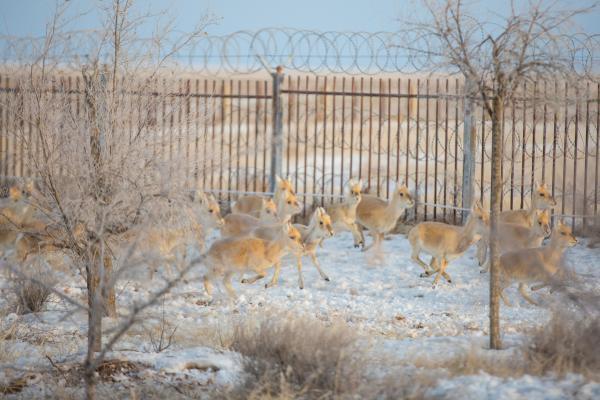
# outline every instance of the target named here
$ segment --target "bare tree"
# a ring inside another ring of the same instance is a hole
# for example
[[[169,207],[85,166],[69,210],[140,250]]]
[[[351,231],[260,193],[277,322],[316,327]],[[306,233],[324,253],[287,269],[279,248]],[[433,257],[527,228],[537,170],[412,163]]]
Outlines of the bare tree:
[[[422,22],[407,22],[405,46],[415,57],[428,57],[432,62],[431,68],[438,70],[458,71],[465,77],[465,95],[481,102],[492,123],[491,210],[490,254],[491,262],[490,287],[490,347],[498,350],[501,346],[501,339],[499,321],[499,281],[498,270],[499,252],[496,239],[496,233],[502,193],[501,163],[502,151],[502,129],[504,108],[509,101],[517,96],[523,83],[545,77],[562,77],[569,80],[578,72],[588,72],[579,70],[574,55],[582,52],[581,47],[575,48],[573,21],[576,16],[590,11],[592,7],[567,10],[558,8],[555,2],[530,1],[521,9],[512,1],[507,15],[496,15],[488,21],[478,16],[483,14],[467,7],[459,0],[425,0],[424,4],[427,11],[427,19]]]
[[[204,30],[211,22],[210,17],[201,17],[198,26],[190,33],[177,36],[169,22],[156,30],[150,39],[139,38],[136,33],[142,24],[160,19],[165,15],[134,15],[133,0],[108,0],[100,6],[104,21],[103,28],[91,34],[65,32],[67,2],[59,5],[42,42],[32,42],[10,72],[15,78],[15,96],[4,106],[17,117],[13,133],[22,144],[25,169],[37,179],[38,190],[33,203],[37,210],[36,224],[24,227],[24,233],[36,241],[38,247],[61,249],[71,257],[87,283],[87,305],[80,304],[64,295],[55,293],[88,315],[88,345],[85,363],[85,377],[88,399],[95,397],[95,372],[105,355],[138,318],[141,312],[174,287],[195,262],[191,261],[181,266],[180,271],[146,301],[133,305],[103,346],[102,316],[118,318],[114,285],[126,268],[131,267],[135,244],[126,250],[121,267],[113,270],[114,244],[120,236],[134,228],[160,220],[167,213],[180,215],[188,206],[189,181],[177,171],[185,169],[182,158],[164,154],[165,141],[174,142],[177,138],[166,138],[155,123],[160,104],[163,118],[170,118],[189,102],[189,96],[173,96],[175,81],[163,78],[173,74],[172,56],[204,34]],[[83,92],[82,96],[73,99],[72,92]]]

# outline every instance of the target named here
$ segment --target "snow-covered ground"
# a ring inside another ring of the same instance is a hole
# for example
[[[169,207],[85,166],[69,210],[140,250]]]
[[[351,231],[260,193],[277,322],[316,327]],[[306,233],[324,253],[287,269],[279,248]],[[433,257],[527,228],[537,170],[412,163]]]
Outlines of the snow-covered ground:
[[[293,315],[306,314],[326,322],[342,321],[372,340],[374,353],[380,351],[404,361],[426,357],[447,357],[474,349],[486,353],[488,326],[488,274],[480,274],[473,248],[450,264],[447,271],[452,277],[451,285],[443,280],[432,288],[433,277],[420,278],[421,268],[410,260],[410,246],[403,235],[392,236],[383,243],[384,257],[374,263],[373,255],[353,248],[351,234],[343,232],[326,241],[318,253],[323,268],[332,280],[323,281],[309,259],[304,260],[305,289],[299,290],[295,262],[290,258],[285,258],[278,287],[265,289],[264,284],[270,277],[249,286],[234,282],[238,298],[232,302],[218,282],[212,301],[207,301],[200,278],[202,266],[194,270],[187,281],[164,298],[164,312],[170,324],[178,329],[172,347],[160,353],[154,352],[148,342],[146,327],[159,322],[163,306],[156,307],[118,343],[110,357],[145,364],[154,379],[194,381],[201,385],[233,385],[241,375],[241,358],[239,354],[218,348],[208,333],[231,326],[231,321],[273,309]],[[56,299],[42,314],[21,316],[0,314],[1,326],[8,326],[18,318],[15,339],[0,342],[5,355],[1,357],[0,382],[18,375],[20,370],[33,370],[50,367],[46,355],[58,363],[82,359],[85,350],[86,317],[82,312],[65,315],[66,305]],[[562,379],[526,376],[515,379],[499,378],[482,372],[475,375],[444,378],[426,392],[434,398],[553,399],[573,397],[583,399],[600,398],[600,383],[586,382],[579,376],[572,375]],[[507,291],[513,307],[501,307],[501,324],[507,349],[494,353],[493,357],[511,357],[529,330],[546,322],[549,317],[548,307],[558,298],[545,290],[534,293],[543,307],[534,307],[521,298],[513,286]],[[568,250],[568,262],[593,290],[600,291],[600,249],[587,249],[584,242]],[[151,283],[141,280],[119,283],[118,301],[122,306],[136,299],[145,297],[159,286],[158,281]],[[63,277],[57,288],[84,301],[83,280]],[[33,383],[22,393],[31,396],[45,393],[41,383]],[[0,299],[0,309],[7,306],[4,295]],[[111,322],[106,319],[105,328],[110,329]],[[1,284],[5,289],[8,282],[1,280]]]

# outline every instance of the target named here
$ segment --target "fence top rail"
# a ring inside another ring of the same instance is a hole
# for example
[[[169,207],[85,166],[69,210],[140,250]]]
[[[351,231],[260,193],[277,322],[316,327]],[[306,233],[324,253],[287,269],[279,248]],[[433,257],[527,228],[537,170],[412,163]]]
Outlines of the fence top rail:
[[[281,93],[285,94],[300,95],[331,96],[345,96],[387,98],[416,99],[435,99],[462,100],[466,96],[459,94],[454,94],[441,92],[431,93],[372,92],[348,91],[322,90],[282,89]],[[244,99],[273,99],[272,94],[230,93],[222,93],[218,90],[207,92],[197,92],[184,89],[180,91],[159,92],[161,91],[125,91],[122,93],[136,96],[145,95],[159,97],[157,96],[176,97],[203,98]],[[599,93],[595,93],[597,97],[571,97],[551,96],[541,97],[537,96],[525,97],[515,96],[510,98],[509,101],[518,102],[558,102],[587,103],[591,104],[600,103],[600,98]],[[43,93],[57,94],[61,93],[71,95],[84,94],[84,90],[80,89],[54,87],[45,89],[44,88]],[[15,93],[23,90],[17,87],[5,87],[0,85],[0,92],[9,93]],[[469,99],[479,101],[481,97],[473,96],[468,96]]]

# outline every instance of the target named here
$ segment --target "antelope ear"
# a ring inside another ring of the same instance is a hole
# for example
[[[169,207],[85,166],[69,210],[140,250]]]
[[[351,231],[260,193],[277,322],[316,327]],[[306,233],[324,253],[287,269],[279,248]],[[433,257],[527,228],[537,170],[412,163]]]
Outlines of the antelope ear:
[[[358,184],[362,191],[363,185],[363,181],[364,180],[360,179],[358,180]]]
[[[201,204],[209,203],[208,202],[207,194],[201,190],[197,190],[195,193],[196,200]]]
[[[482,208],[481,200],[479,199],[477,199],[473,204],[472,209],[475,210],[481,210]]]
[[[26,188],[30,193],[33,192],[33,191],[35,187],[35,183],[33,179],[27,179],[26,184]]]
[[[282,181],[282,178],[278,175],[276,175],[276,181],[279,185]]]
[[[543,186],[543,185],[540,184],[538,180],[535,180],[534,183],[534,188],[539,188]]]
[[[401,181],[397,181],[397,186],[398,188],[403,187],[407,186],[406,185],[406,183],[404,179]]]
[[[316,210],[317,215],[320,217],[322,217],[324,215],[325,211],[323,207],[318,207]]]
[[[286,181],[291,183],[292,180],[290,175],[288,175],[286,179]]]

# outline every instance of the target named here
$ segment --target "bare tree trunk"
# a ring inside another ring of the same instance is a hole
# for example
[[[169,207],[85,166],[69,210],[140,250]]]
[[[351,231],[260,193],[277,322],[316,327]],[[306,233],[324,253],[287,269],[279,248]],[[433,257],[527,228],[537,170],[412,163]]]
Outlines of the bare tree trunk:
[[[114,285],[111,281],[112,275],[112,260],[109,254],[104,254],[103,260],[104,266],[104,279],[102,287],[102,291],[103,305],[104,316],[107,316],[111,318],[117,318],[116,303],[116,297]]]
[[[502,137],[501,122],[503,103],[503,98],[496,94],[492,103],[492,155],[491,178],[491,222],[490,245],[490,262],[491,262],[490,275],[490,349],[501,349],[501,343],[500,326],[499,317],[500,307],[499,303],[500,297],[500,290],[498,269],[499,261],[499,250],[497,238],[497,232],[498,218],[500,211],[500,204],[502,196],[501,161],[502,153]]]
[[[100,280],[97,258],[96,254],[91,254],[86,261],[87,288],[88,294],[88,351],[94,352],[101,351],[102,341],[102,314],[100,306],[101,305]],[[92,252],[93,253],[97,252],[96,251],[95,247]]]

